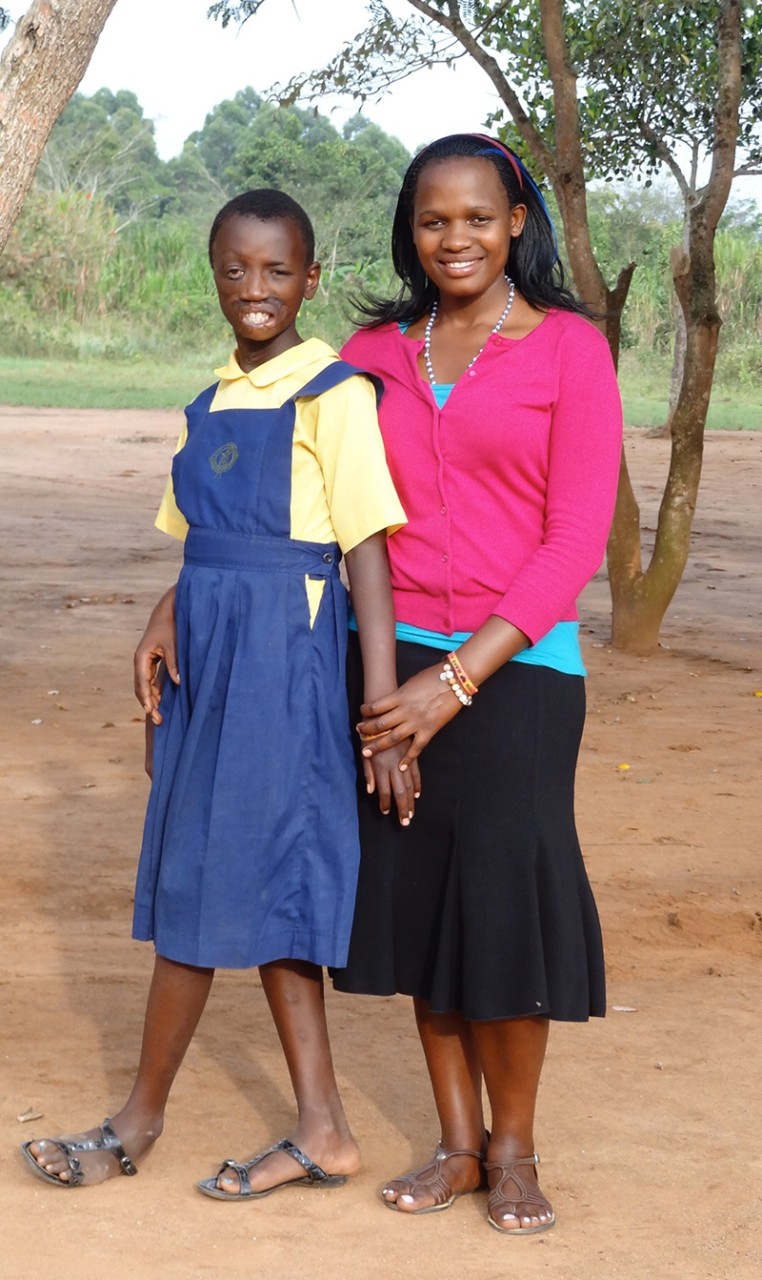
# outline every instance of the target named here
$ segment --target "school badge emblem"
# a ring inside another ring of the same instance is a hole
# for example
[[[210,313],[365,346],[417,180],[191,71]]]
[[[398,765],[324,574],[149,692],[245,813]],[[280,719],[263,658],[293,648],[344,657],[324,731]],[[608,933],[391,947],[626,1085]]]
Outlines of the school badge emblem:
[[[210,456],[209,461],[212,469],[218,477],[230,469],[238,459],[239,453],[235,442],[228,442],[219,448]]]

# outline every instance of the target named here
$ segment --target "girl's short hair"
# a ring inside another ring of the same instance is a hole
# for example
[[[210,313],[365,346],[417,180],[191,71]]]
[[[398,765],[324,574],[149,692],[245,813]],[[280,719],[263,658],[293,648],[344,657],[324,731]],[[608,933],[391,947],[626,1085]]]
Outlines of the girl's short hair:
[[[273,188],[261,188],[250,190],[235,196],[216,214],[210,230],[208,245],[209,259],[211,264],[214,243],[223,223],[233,216],[250,217],[261,221],[288,220],[296,224],[304,244],[306,264],[310,265],[314,261],[315,251],[315,238],[313,226],[305,210],[288,194]]]
[[[383,300],[366,294],[357,304],[363,318],[373,326],[391,322],[411,322],[430,311],[438,291],[422,270],[414,243],[411,223],[419,178],[428,165],[454,158],[483,158],[493,165],[505,190],[511,207],[520,204],[526,207],[524,227],[520,235],[511,239],[505,270],[528,303],[541,309],[551,306],[584,314],[590,314],[565,285],[563,267],[559,259],[556,232],[545,202],[535,182],[519,158],[503,143],[484,134],[451,134],[432,142],[416,155],[404,176],[393,221],[391,248],[395,271],[401,282],[401,289],[395,298]]]

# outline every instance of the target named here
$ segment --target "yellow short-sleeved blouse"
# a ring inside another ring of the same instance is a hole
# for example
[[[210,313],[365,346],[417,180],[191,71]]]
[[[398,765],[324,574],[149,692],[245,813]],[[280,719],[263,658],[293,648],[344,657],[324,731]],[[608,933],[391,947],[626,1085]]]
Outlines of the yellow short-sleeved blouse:
[[[320,543],[337,542],[344,554],[381,529],[391,533],[407,521],[389,474],[377,419],[375,392],[370,380],[354,376],[316,398],[297,401],[292,453],[291,538]],[[286,351],[246,374],[241,370],[233,354],[225,367],[214,371],[220,380],[210,410],[277,407],[338,357],[330,346],[314,337]],[[170,475],[156,520],[158,529],[184,540],[188,526],[176,504]],[[188,428],[183,426],[176,452],[185,444]]]

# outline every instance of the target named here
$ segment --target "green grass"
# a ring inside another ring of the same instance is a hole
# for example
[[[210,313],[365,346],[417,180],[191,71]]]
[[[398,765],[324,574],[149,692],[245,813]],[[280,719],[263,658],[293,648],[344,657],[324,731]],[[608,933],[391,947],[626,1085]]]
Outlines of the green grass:
[[[80,408],[173,409],[186,405],[203,387],[213,381],[213,369],[226,361],[228,350],[222,346],[207,359],[162,361],[147,356],[125,360],[98,358],[72,360],[0,357],[0,403],[14,406]],[[637,364],[628,352],[620,374],[626,423],[632,427],[659,428],[667,418],[667,370]],[[748,387],[730,391],[720,383],[715,389],[709,411],[708,428],[712,430],[762,430],[762,388]]]
[[[638,359],[637,351],[629,350],[622,353],[619,371],[619,380],[624,407],[625,422],[629,427],[660,428],[666,423],[671,361],[652,353],[646,358]],[[708,430],[762,430],[762,388],[751,376],[742,380],[734,376],[733,372],[721,358],[718,363],[707,420]]]
[[[720,431],[737,430],[762,431],[762,392],[755,397],[752,392],[736,398],[714,392],[707,417],[707,429]],[[622,390],[625,425],[648,428],[660,428],[666,423],[668,403],[667,399],[640,395],[624,386]]]
[[[213,366],[224,362],[226,353],[216,353],[210,360],[165,364],[157,360],[48,360],[0,357],[0,402],[12,406],[81,408],[171,409],[184,406],[204,387],[214,381]]]

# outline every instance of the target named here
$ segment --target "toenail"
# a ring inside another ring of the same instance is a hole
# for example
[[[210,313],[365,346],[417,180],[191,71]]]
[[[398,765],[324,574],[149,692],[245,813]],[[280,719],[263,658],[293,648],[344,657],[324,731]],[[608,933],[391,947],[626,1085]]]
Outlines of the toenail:
[[[414,1197],[410,1194],[402,1194],[399,1198],[402,1202],[407,1203],[414,1203]]]

